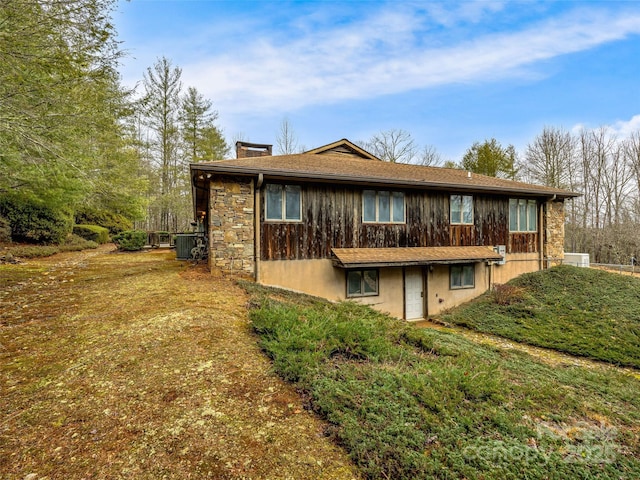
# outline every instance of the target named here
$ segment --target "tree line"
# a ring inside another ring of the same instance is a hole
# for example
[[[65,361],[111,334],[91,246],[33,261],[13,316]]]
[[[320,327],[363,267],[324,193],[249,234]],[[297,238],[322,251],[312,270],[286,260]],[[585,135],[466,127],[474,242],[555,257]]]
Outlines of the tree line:
[[[130,228],[176,232],[187,229],[192,218],[191,186],[188,163],[226,158],[231,150],[216,122],[219,114],[195,87],[182,85],[182,70],[163,56],[144,72],[139,87],[130,90],[122,85],[118,69],[123,54],[111,16],[117,0],[6,0],[0,3],[0,241],[6,226],[12,223],[17,240],[58,242],[73,222],[94,223],[108,227],[113,233]],[[444,159],[433,145],[420,146],[405,129],[393,129],[375,133],[370,139],[356,143],[385,161],[460,168],[479,173],[563,188],[583,194],[567,204],[566,251],[589,252],[596,263],[624,263],[640,255],[637,235],[640,219],[640,130],[622,139],[605,127],[571,132],[555,127],[545,127],[521,153],[492,139],[474,143],[458,162]],[[277,154],[304,152],[288,119],[284,119],[276,136]],[[35,216],[44,219],[39,226],[24,223]]]
[[[45,243],[61,242],[74,223],[93,223],[108,227],[112,233],[135,227],[144,229],[175,231],[187,228],[192,217],[187,162],[224,158],[228,149],[221,132],[215,124],[217,113],[212,108],[212,103],[191,86],[184,90],[180,81],[181,70],[162,57],[144,73],[140,88],[130,89],[123,87],[118,69],[123,54],[112,19],[117,0],[6,0],[0,3],[0,241],[9,239]]]
[[[565,230],[565,251],[589,253],[594,263],[629,264],[632,258],[640,259],[640,243],[637,233],[640,229],[640,130],[622,138],[607,127],[592,129],[582,128],[574,133],[559,127],[546,126],[527,146],[520,155],[512,144],[504,147],[494,138],[473,144],[465,153],[460,162],[446,161],[429,145],[420,152],[410,134],[403,130],[390,130],[374,135],[369,141],[359,142],[362,146],[386,161],[458,168],[477,173],[569,190],[581,195],[567,202]]]

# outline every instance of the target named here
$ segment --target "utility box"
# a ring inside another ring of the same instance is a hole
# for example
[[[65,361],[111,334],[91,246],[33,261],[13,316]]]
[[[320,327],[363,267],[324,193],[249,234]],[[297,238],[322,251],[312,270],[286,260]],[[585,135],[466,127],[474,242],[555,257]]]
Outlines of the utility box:
[[[191,250],[195,247],[196,243],[196,236],[198,236],[195,233],[191,234],[177,234],[175,237],[176,259],[181,260],[188,260],[191,254]]]
[[[564,256],[563,264],[575,266],[580,267],[590,267],[590,258],[588,253],[565,253]]]
[[[497,265],[505,265],[506,263],[506,258],[505,260],[506,254],[506,245],[497,245],[499,246],[494,246],[493,250],[502,256],[502,260],[496,262]]]

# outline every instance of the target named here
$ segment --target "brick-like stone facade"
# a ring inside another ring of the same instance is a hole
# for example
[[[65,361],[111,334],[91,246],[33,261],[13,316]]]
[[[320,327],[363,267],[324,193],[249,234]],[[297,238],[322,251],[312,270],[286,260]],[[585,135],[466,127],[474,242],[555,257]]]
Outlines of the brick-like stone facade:
[[[544,213],[545,217],[544,248],[544,255],[550,264],[559,264],[564,257],[564,241],[565,235],[564,231],[565,219],[564,201],[550,201],[545,204]]]
[[[248,180],[244,178],[215,177],[210,180],[209,243],[210,247],[210,266],[226,272],[244,273],[253,275],[255,267],[254,222],[254,213],[253,180]]]

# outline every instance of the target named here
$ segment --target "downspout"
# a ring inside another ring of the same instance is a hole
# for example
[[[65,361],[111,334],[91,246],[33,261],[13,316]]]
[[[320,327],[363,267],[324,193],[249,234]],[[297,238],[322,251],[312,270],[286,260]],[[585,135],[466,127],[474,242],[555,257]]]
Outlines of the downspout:
[[[254,190],[254,274],[256,283],[260,283],[259,268],[259,263],[261,255],[261,249],[260,251],[261,244],[260,240],[261,236],[260,227],[260,210],[261,206],[260,201],[260,191],[264,181],[263,173],[259,173]]]

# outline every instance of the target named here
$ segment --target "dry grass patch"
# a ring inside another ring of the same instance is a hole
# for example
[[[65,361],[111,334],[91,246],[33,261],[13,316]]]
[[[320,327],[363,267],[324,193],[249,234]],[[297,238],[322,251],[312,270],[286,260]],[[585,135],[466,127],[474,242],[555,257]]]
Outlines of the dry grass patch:
[[[21,479],[32,473],[35,478],[243,478],[348,479],[358,477],[346,456],[323,436],[324,424],[302,408],[301,400],[293,389],[272,374],[270,364],[257,347],[247,321],[245,293],[225,278],[213,278],[202,269],[173,260],[173,252],[116,254],[103,247],[95,252],[64,254],[19,265],[3,266],[0,276],[4,287],[0,300],[0,470],[9,478]]]

